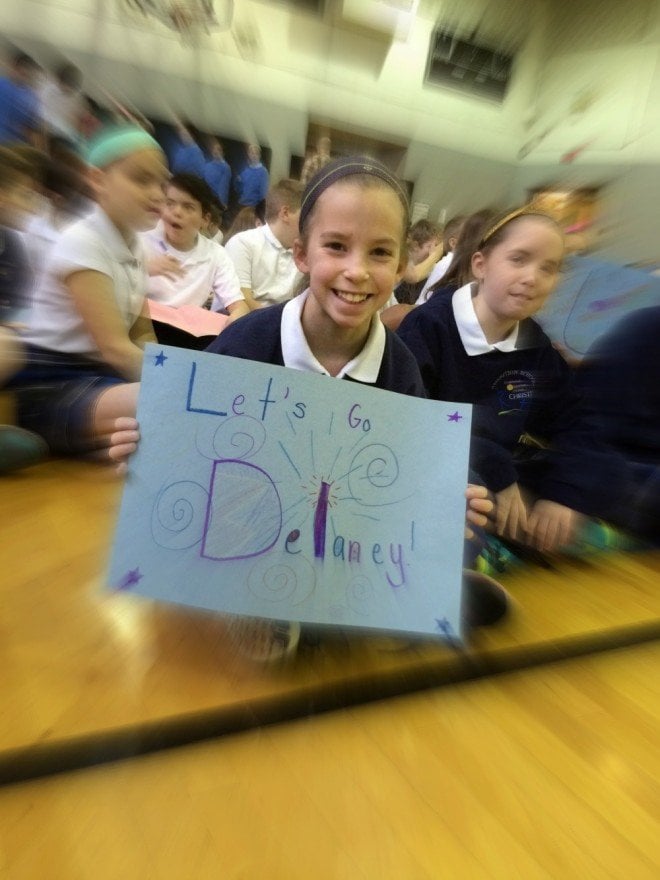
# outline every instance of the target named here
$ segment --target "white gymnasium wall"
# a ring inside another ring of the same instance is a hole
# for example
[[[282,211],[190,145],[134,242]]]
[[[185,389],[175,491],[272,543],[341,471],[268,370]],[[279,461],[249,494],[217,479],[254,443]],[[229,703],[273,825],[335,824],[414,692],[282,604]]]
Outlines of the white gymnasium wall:
[[[530,118],[535,121],[525,131],[526,142],[548,129],[552,130],[530,154],[516,164],[509,193],[511,203],[520,201],[531,187],[553,182],[570,188],[583,185],[603,185],[603,212],[599,254],[617,262],[660,261],[660,242],[656,231],[660,204],[660,119],[657,96],[660,92],[660,4],[655,0],[630,0],[625,5],[615,0],[583,0],[579,3],[557,2],[549,24],[548,41],[552,47],[539,82],[539,92]],[[584,150],[568,163],[560,161],[567,153],[585,144]]]

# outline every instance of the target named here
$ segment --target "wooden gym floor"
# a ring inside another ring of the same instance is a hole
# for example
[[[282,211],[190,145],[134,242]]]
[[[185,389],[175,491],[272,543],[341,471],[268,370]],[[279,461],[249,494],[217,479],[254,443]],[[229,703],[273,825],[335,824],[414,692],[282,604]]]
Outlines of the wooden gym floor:
[[[1,480],[0,507],[3,525],[0,636],[0,698],[0,877],[165,877],[583,877],[659,876],[660,762],[656,755],[660,694],[655,673],[660,652],[660,554],[602,555],[590,562],[564,562],[555,570],[527,567],[509,575],[506,582],[517,606],[507,623],[477,635],[462,654],[432,643],[412,646],[359,636],[302,653],[292,665],[277,671],[254,668],[227,655],[219,619],[102,591],[103,575],[122,484],[109,471],[91,464],[55,461]],[[90,765],[135,755],[137,759],[99,767]]]

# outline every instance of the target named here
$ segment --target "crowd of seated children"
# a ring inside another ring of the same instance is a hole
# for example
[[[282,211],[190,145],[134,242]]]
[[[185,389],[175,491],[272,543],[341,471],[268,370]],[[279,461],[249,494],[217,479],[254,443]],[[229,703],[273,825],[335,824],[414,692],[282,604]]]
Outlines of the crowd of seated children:
[[[84,218],[86,188],[74,157],[69,168],[45,163],[43,191],[49,208],[30,224],[26,241],[38,244],[39,257],[31,260],[40,277],[24,335],[25,351],[21,356],[13,332],[4,346],[3,380],[16,389],[20,425],[45,437],[54,452],[82,452],[109,446],[108,425],[133,414],[144,342],[155,338],[142,301],[144,259],[135,234],[139,232],[150,253],[149,295],[164,302],[205,304],[213,294],[213,308],[241,318],[253,308],[288,302],[304,277],[294,253],[303,187],[298,181],[282,180],[268,191],[265,225],[232,234],[226,252],[208,236],[213,202],[205,182],[185,173],[170,181],[165,202],[155,194],[154,181],[168,178],[162,150],[142,129],[125,128],[97,142],[135,145],[108,161],[106,148],[92,150],[94,210]],[[445,226],[443,243],[434,248],[436,230],[424,222],[410,229],[411,257],[401,274],[433,266],[416,299],[398,291],[407,301],[381,315],[386,327],[396,328],[421,365],[426,394],[476,403],[473,466],[497,499],[497,532],[552,553],[570,544],[582,515],[607,517],[625,526],[615,512],[625,496],[620,459],[610,456],[603,438],[617,447],[613,424],[622,421],[614,409],[606,416],[608,401],[589,384],[581,387],[597,411],[588,413],[568,367],[560,360],[532,318],[556,283],[558,273],[545,271],[544,280],[553,278],[543,297],[502,294],[492,266],[508,265],[504,252],[511,237],[521,236],[521,224],[552,238],[549,217],[531,210],[497,225],[489,208],[466,219],[456,216]],[[635,495],[641,525],[626,522],[634,531],[653,537],[658,515],[640,500],[653,493],[657,472],[628,454],[636,470],[630,485],[643,488]],[[36,65],[26,56],[15,56],[7,94],[32,89]],[[6,112],[1,123],[27,140],[37,126],[27,102],[12,116]],[[257,147],[249,145],[247,173],[238,184],[242,195],[264,180]],[[507,300],[528,307],[499,321],[493,303]],[[597,375],[596,364],[605,364],[605,349],[597,348],[584,377]],[[188,129],[178,124],[183,146],[201,150]],[[516,374],[501,389],[493,372],[502,360],[502,372]],[[221,143],[215,139],[211,146],[214,162],[223,163]],[[496,407],[505,399],[520,401],[508,411]],[[57,238],[58,244],[43,273],[45,255]],[[521,448],[521,435],[538,446]],[[588,466],[583,462],[585,445],[591,450]],[[151,192],[140,204],[139,190]],[[116,192],[107,184],[117,180]]]
[[[14,52],[8,60],[5,75],[0,78],[0,144],[28,143],[40,149],[43,145],[43,128],[38,95],[36,90],[40,71],[39,65],[29,56],[22,52]]]
[[[400,302],[384,311],[381,318],[391,330],[396,330],[407,314],[418,305],[427,300],[439,289],[452,289],[472,279],[470,262],[472,254],[478,242],[474,237],[481,234],[483,224],[487,218],[493,216],[493,212],[489,208],[465,218],[460,218],[460,232],[456,238],[445,231],[443,235],[443,248],[446,244],[452,248],[449,263],[449,268],[442,271],[442,278],[433,286],[427,289],[423,300],[421,293],[415,301],[406,303]],[[450,221],[446,228],[449,229],[451,223],[453,229],[458,228],[454,222]],[[447,257],[443,257],[436,266],[445,261]]]
[[[429,287],[425,294],[424,303],[437,294],[452,293],[458,288],[474,280],[472,265],[472,258],[479,245],[485,228],[497,218],[497,212],[491,208],[484,208],[462,219],[461,231],[452,246],[452,256],[448,267],[436,283]]]
[[[44,124],[49,140],[59,139],[71,148],[79,144],[82,136],[81,130],[87,109],[87,103],[82,91],[83,77],[79,68],[67,61],[58,65],[51,76],[45,78],[39,92],[41,110]]]
[[[118,417],[135,413],[138,378],[141,372],[144,342],[156,340],[145,307],[146,269],[137,233],[152,228],[159,218],[163,199],[163,186],[168,176],[164,154],[156,141],[140,128],[127,126],[105,132],[91,145],[89,179],[97,204],[92,213],[72,224],[63,232],[51,250],[46,267],[33,294],[31,307],[26,315],[25,366],[10,382],[16,398],[18,424],[42,436],[53,453],[87,453],[108,447],[110,428]]]
[[[237,234],[263,226],[264,224],[254,208],[248,207],[244,207],[238,211],[226,233],[224,241],[225,245]]]
[[[164,203],[161,216],[155,228],[140,235],[146,251],[149,276],[147,294],[149,298],[171,306],[193,305],[204,306],[212,295],[214,310],[224,310],[233,319],[248,313],[249,309],[241,290],[234,266],[222,246],[202,235],[201,231],[210,211],[215,197],[204,180],[189,174],[176,174],[166,183]]]
[[[76,153],[65,148],[58,151],[57,155],[43,156],[42,160],[41,191],[41,200],[25,226],[25,241],[35,278],[39,278],[46,264],[50,250],[61,234],[69,225],[92,210],[93,205],[86,179],[86,167]]]
[[[222,245],[224,241],[224,235],[222,230],[223,214],[220,204],[214,200],[205,216],[204,222],[201,231],[204,236],[217,244]]]
[[[495,523],[497,533],[512,541],[527,544],[543,552],[556,552],[572,544],[582,515],[607,518],[624,497],[625,473],[618,456],[606,445],[595,418],[577,388],[572,371],[533,319],[557,284],[564,251],[563,233],[554,220],[533,210],[520,209],[486,225],[471,258],[472,280],[449,295],[436,295],[410,312],[397,331],[417,359],[429,398],[474,403],[471,466],[495,497]]]
[[[98,123],[92,108],[92,102],[82,92],[83,79],[81,70],[69,62],[59,63],[51,72],[42,68],[33,58],[21,51],[15,50],[9,53],[5,63],[5,75],[0,77],[0,143],[14,146],[23,142],[53,155],[55,146],[60,145],[67,149],[79,149]],[[113,102],[112,96],[107,97]]]
[[[603,375],[604,354],[615,344],[606,337],[585,367],[583,387],[597,412],[589,410],[569,368],[533,320],[557,282],[564,250],[562,232],[553,220],[530,207],[494,220],[490,209],[469,217],[452,249],[452,262],[426,301],[410,311],[394,337],[376,317],[405,271],[405,196],[389,173],[358,159],[329,163],[303,194],[299,182],[284,180],[269,190],[266,226],[236,234],[226,250],[239,264],[235,275],[221,247],[201,235],[213,198],[204,181],[187,175],[169,178],[162,149],[143,129],[125,127],[102,134],[90,151],[90,179],[96,205],[91,214],[67,226],[82,191],[68,177],[63,213],[53,215],[58,239],[35,291],[22,353],[15,334],[4,326],[0,335],[1,379],[15,389],[19,426],[15,433],[0,431],[0,458],[7,447],[7,468],[36,460],[48,447],[55,453],[87,454],[99,450],[112,459],[124,459],[139,437],[134,419],[144,342],[155,340],[142,301],[147,283],[140,237],[148,243],[153,261],[169,259],[150,283],[171,286],[174,299],[196,278],[201,247],[222,255],[222,276],[234,279],[219,292],[208,278],[198,284],[200,305],[213,290],[216,307],[238,306],[242,320],[225,329],[208,350],[369,382],[381,388],[474,404],[472,470],[494,498],[493,528],[501,537],[554,554],[570,545],[583,517],[604,517],[653,540],[657,535],[657,436],[648,434],[648,459],[618,444],[622,415],[594,390]],[[266,640],[269,654],[295,642],[295,627],[254,621],[235,629],[239,639]],[[368,240],[375,220],[402,229],[392,250],[392,272],[372,266]],[[345,235],[335,254],[319,240],[324,222]],[[655,325],[647,315],[623,327],[628,340]],[[484,513],[479,495],[471,495],[471,520],[481,523]],[[253,294],[258,304],[275,306],[250,315],[244,298]],[[309,277],[309,288],[291,301],[295,281]],[[651,331],[647,348],[630,346],[630,354],[649,359]],[[377,296],[362,294],[366,284],[377,284]],[[289,282],[274,287],[283,274],[288,261]],[[56,187],[49,186],[53,206],[57,197]],[[4,228],[13,226],[3,210]],[[234,300],[222,302],[228,288]]]
[[[455,250],[467,218],[460,215],[451,218],[444,226],[442,240],[442,256],[431,269],[414,303],[420,304],[426,301],[430,296],[431,289],[436,287],[440,281],[447,272],[452,264]]]
[[[397,302],[410,304],[416,301],[428,275],[442,254],[442,240],[437,225],[426,219],[420,219],[411,226],[408,236],[408,262],[402,279],[395,289],[394,293]]]
[[[296,266],[292,249],[297,233],[302,191],[302,186],[298,180],[283,179],[269,189],[266,199],[266,223],[262,226],[232,235],[225,245],[227,254],[233,262],[237,272],[241,289],[247,301],[261,307],[289,300],[301,276]]]

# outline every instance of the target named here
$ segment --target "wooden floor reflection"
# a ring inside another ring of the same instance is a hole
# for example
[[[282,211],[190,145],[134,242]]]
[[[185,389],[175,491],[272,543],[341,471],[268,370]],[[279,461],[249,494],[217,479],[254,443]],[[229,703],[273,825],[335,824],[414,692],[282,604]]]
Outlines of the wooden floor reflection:
[[[584,880],[588,878],[655,880],[660,874],[660,759],[657,746],[660,717],[660,643],[656,642],[400,698],[99,767],[0,789],[0,874],[14,880],[114,880],[119,877],[159,880],[263,880],[429,880],[459,878],[466,880]]]
[[[477,635],[464,655],[431,643],[399,651],[382,639],[356,637],[327,643],[319,650],[305,652],[289,667],[274,672],[241,664],[226,651],[221,619],[101,590],[122,485],[110,472],[90,463],[52,462],[2,480],[0,511],[3,523],[0,646],[2,718],[0,725],[0,777],[22,763],[27,767],[57,743],[84,764],[82,741],[94,752],[104,736],[107,748],[121,754],[211,736],[221,732],[469,677],[660,636],[660,556],[602,556],[592,563],[564,563],[558,572],[526,567],[509,576],[507,583],[517,605],[507,623]],[[68,761],[63,751],[57,760]]]

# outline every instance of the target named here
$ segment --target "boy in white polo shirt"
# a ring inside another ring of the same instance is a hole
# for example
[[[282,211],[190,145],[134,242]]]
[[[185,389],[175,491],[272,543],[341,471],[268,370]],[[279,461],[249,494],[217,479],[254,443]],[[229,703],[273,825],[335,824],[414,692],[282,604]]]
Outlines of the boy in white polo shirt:
[[[292,247],[298,231],[298,222],[302,193],[302,183],[291,179],[283,179],[269,190],[266,199],[266,225],[234,235],[226,244],[226,252],[233,262],[237,272],[241,289],[248,302],[259,308],[289,300],[302,277],[294,262]],[[212,308],[217,309],[215,301]]]
[[[214,311],[226,311],[233,320],[248,313],[250,309],[245,300],[233,264],[219,244],[202,235],[201,230],[213,202],[213,195],[206,183],[195,175],[179,174],[172,177],[166,186],[166,197],[161,219],[155,229],[143,234],[142,239],[148,255],[149,279],[147,297],[171,306],[193,305],[204,306],[212,294]]]

